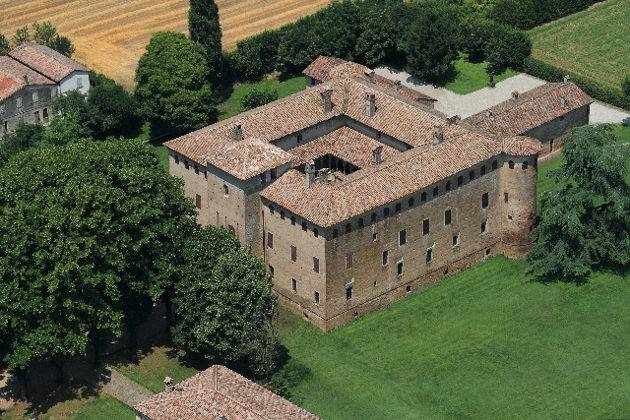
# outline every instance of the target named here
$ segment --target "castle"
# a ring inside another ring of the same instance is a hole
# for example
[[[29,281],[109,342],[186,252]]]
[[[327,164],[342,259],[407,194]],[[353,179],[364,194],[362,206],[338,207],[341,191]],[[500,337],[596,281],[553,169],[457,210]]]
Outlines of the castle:
[[[396,84],[382,80],[364,66],[345,66],[340,70],[319,72],[307,69],[311,86],[300,92],[166,143],[171,174],[185,180],[185,193],[195,201],[199,223],[226,227],[260,257],[269,269],[280,303],[327,331],[436,282],[447,275],[497,253],[518,258],[527,254],[536,207],[537,158],[543,147],[537,139],[520,136],[503,136],[480,125],[446,117],[432,109],[430,98],[418,96]],[[570,95],[556,98],[556,106],[567,110],[582,106],[585,98]],[[550,93],[574,89],[573,84],[566,82]],[[319,79],[311,75],[326,74]]]

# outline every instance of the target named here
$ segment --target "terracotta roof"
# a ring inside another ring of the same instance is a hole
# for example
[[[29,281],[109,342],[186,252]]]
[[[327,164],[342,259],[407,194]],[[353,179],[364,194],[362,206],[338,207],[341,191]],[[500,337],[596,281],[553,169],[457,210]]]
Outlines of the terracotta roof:
[[[173,391],[160,393],[133,407],[136,411],[153,420],[202,419],[216,420],[222,417],[228,420],[259,419],[280,419],[313,420],[317,417],[231,370],[219,365],[215,365],[175,386]]]
[[[528,137],[518,136],[507,139],[503,141],[503,152],[508,155],[513,156],[530,156],[537,155],[541,151],[542,147],[541,142],[535,139]]]
[[[248,179],[269,170],[290,162],[294,158],[293,155],[269,143],[256,139],[247,139],[249,140],[235,141],[222,148],[216,153],[207,155],[207,162],[219,168],[223,166],[228,165],[232,169],[231,173],[240,179]]]
[[[591,103],[592,99],[575,84],[568,82],[561,83],[549,83],[519,95],[516,99],[510,99],[479,113],[464,119],[462,123],[472,125],[503,137],[516,136],[524,134],[530,130],[564,115],[572,111]]]
[[[302,72],[307,76],[312,78],[320,82],[326,82],[334,79],[352,76],[356,76],[365,78],[382,87],[394,90],[397,93],[407,98],[417,102],[434,102],[437,100],[377,74],[369,68],[363,65],[333,57],[324,56],[320,56],[315,60]]]
[[[386,161],[401,152],[389,146],[375,140],[348,127],[342,127],[317,139],[290,150],[290,153],[295,156],[293,163],[295,165],[303,164],[325,155],[330,154],[342,159],[360,168],[373,166],[373,162],[372,151],[379,146],[383,146],[382,157],[382,161]]]
[[[53,81],[36,72],[10,57],[6,56],[0,56],[0,100],[6,99],[28,85],[54,85]]]
[[[58,83],[75,71],[89,71],[86,67],[46,46],[28,43],[24,43],[10,52],[9,56],[19,61],[25,65]]]

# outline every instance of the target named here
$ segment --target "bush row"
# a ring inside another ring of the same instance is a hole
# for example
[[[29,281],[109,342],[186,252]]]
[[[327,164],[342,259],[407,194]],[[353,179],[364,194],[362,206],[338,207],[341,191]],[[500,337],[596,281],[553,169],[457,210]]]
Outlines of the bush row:
[[[496,0],[494,6],[490,8],[488,14],[490,18],[498,22],[512,26],[519,29],[530,29],[542,23],[554,20],[585,9],[595,3],[603,0]]]
[[[630,97],[625,96],[619,91],[607,88],[581,77],[534,58],[530,57],[525,60],[524,69],[527,73],[551,82],[561,81],[565,75],[569,75],[572,81],[593,98],[619,107],[630,111]]]

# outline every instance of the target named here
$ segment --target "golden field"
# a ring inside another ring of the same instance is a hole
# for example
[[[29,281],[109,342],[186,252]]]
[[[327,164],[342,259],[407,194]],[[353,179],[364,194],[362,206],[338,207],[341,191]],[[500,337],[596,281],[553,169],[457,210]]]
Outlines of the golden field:
[[[37,22],[50,21],[57,27],[60,33],[71,38],[76,48],[74,58],[96,71],[104,73],[126,86],[131,88],[137,62],[153,32],[166,30],[185,32],[187,27],[188,0],[0,0],[0,31],[9,38],[17,28]],[[276,28],[317,10],[329,2],[329,0],[218,0],[224,39],[224,48],[233,48],[237,41],[268,29]]]

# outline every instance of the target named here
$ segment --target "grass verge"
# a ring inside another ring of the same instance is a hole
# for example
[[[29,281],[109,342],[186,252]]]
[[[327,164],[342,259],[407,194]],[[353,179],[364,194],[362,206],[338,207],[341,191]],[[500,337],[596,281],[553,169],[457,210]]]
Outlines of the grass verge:
[[[488,79],[487,68],[488,64],[483,62],[481,63],[473,63],[467,60],[467,56],[463,55],[454,63],[454,74],[452,79],[445,86],[445,88],[455,93],[464,95],[481,89],[487,86]],[[508,69],[494,78],[496,83],[518,74],[515,70]]]

